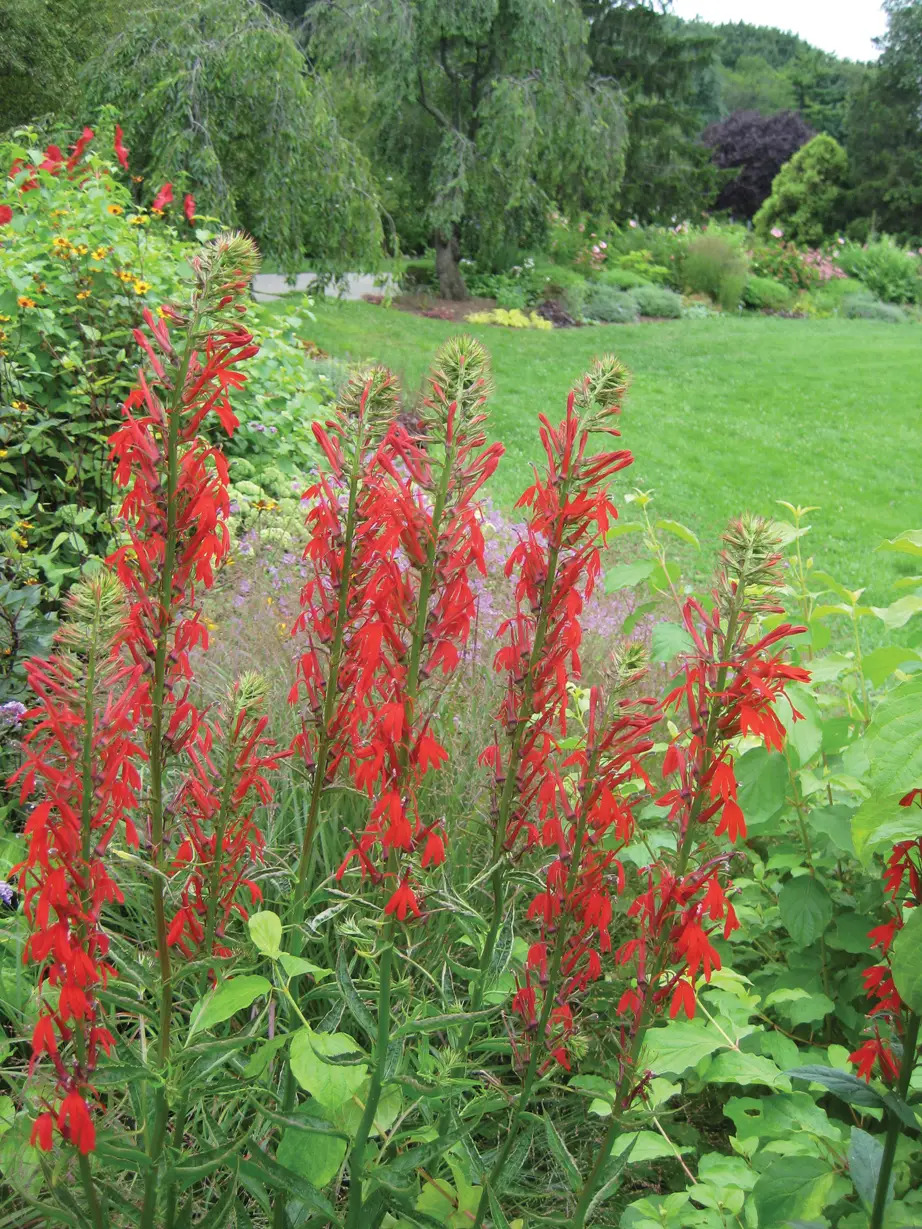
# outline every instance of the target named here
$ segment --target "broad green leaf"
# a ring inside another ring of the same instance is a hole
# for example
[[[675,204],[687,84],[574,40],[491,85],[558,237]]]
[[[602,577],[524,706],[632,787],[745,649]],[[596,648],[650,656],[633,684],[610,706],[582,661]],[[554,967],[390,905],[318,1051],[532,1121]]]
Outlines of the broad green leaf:
[[[875,687],[880,687],[900,667],[912,661],[920,661],[920,656],[915,650],[895,645],[887,645],[877,648],[862,658],[862,666],[865,675]]]
[[[248,975],[225,980],[214,990],[199,1001],[192,1013],[189,1035],[190,1039],[197,1033],[230,1019],[238,1012],[250,1006],[258,998],[269,994],[272,988],[270,982],[264,977],[256,975]]]
[[[918,811],[914,808],[899,806],[901,794],[892,793],[885,795],[875,795],[861,803],[851,819],[852,838],[856,855],[865,866],[870,864],[873,854],[880,849],[889,850],[896,841],[914,839],[922,834]]]
[[[812,842],[815,834],[822,834],[827,837],[836,850],[851,856],[855,855],[851,825],[854,808],[840,804],[818,807],[811,811],[807,818],[807,829]]]
[[[922,558],[922,529],[913,531],[905,531],[893,539],[884,541],[876,549],[880,551],[894,551]]]
[[[688,527],[681,523],[673,520],[665,519],[660,519],[655,522],[655,527],[671,534],[675,536],[698,549],[700,549],[700,543],[698,538]]]
[[[914,909],[894,940],[891,955],[891,970],[894,983],[903,1002],[916,1014],[922,1014],[922,910]]]
[[[651,643],[651,657],[654,662],[668,662],[680,654],[691,652],[694,646],[691,636],[684,628],[669,622],[655,624],[652,632]]]
[[[725,1050],[717,1055],[706,1069],[702,1078],[707,1083],[727,1083],[747,1086],[758,1084],[784,1091],[790,1091],[790,1081],[771,1060],[760,1055],[734,1050]]]
[[[813,683],[818,683],[835,681],[847,670],[851,669],[855,665],[852,657],[841,652],[835,652],[813,660],[810,664],[810,672]]]
[[[276,1154],[278,1162],[308,1181],[315,1187],[322,1188],[335,1177],[345,1157],[347,1141],[336,1136],[294,1127],[285,1127]]]
[[[363,1114],[371,1079],[365,1081],[354,1096],[336,1110],[327,1112],[332,1125],[352,1137],[356,1134]],[[396,1085],[390,1084],[383,1088],[370,1132],[371,1136],[386,1134],[395,1123],[403,1108],[403,1099],[401,1091]]]
[[[246,1079],[255,1079],[262,1075],[275,1055],[287,1042],[290,1034],[280,1034],[266,1041],[255,1050],[244,1067],[241,1075]]]
[[[277,914],[271,911],[261,911],[251,915],[247,924],[251,940],[260,952],[272,959],[276,959],[281,953],[282,923]]]
[[[743,754],[736,763],[735,770],[738,786],[738,801],[749,827],[756,828],[773,820],[783,809],[789,782],[788,766],[784,756],[777,752],[769,752],[763,747],[754,747]]]
[[[286,974],[289,978],[306,974],[313,976],[318,982],[331,975],[333,971],[327,968],[320,967],[301,957],[297,957],[287,953],[281,953],[279,960]]]
[[[780,1158],[772,1163],[758,1179],[753,1189],[752,1196],[759,1218],[760,1225],[780,1227],[792,1220],[820,1217],[836,1177],[835,1172],[826,1161],[816,1157],[795,1155]]]
[[[876,710],[863,742],[869,762],[867,782],[872,794],[902,794],[922,783],[922,677],[913,677],[887,693]]]
[[[779,895],[779,909],[782,922],[795,943],[801,947],[809,946],[821,935],[831,921],[833,913],[832,901],[825,887],[812,875],[804,874],[790,880],[783,886]]]
[[[825,1110],[820,1107],[811,1093],[802,1092],[779,1092],[767,1097],[731,1097],[724,1107],[724,1114],[733,1122],[736,1136],[741,1139],[778,1140],[793,1141],[801,1134],[837,1143],[843,1134],[839,1125],[830,1120]]]
[[[853,1126],[848,1153],[848,1161],[849,1171],[857,1193],[866,1207],[870,1209],[874,1202],[884,1148],[879,1140],[857,1127]],[[893,1195],[892,1186],[888,1197],[892,1199]]]
[[[875,615],[882,620],[888,630],[894,630],[902,627],[916,614],[922,611],[922,596],[916,595],[907,595],[883,608],[872,608]]]
[[[291,1069],[300,1086],[310,1093],[325,1110],[335,1111],[357,1093],[368,1075],[367,1066],[363,1063],[352,1065],[340,1065],[322,1061],[324,1057],[331,1058],[357,1052],[359,1046],[351,1036],[341,1033],[319,1033],[305,1025],[293,1035],[290,1051]]]
[[[702,1059],[727,1046],[727,1040],[713,1027],[693,1021],[678,1020],[648,1030],[645,1041],[644,1064],[658,1074],[681,1075],[690,1068],[696,1066]]]
[[[606,570],[604,584],[606,593],[613,593],[627,587],[631,587],[647,579],[653,571],[655,565],[652,560],[639,560],[634,562],[625,563],[616,565]]]
[[[804,685],[795,683],[786,688],[786,697],[779,698],[775,703],[775,711],[786,731],[786,751],[796,767],[805,766],[820,750],[822,739],[822,719],[819,708],[812,694]],[[795,720],[791,706],[802,716]]]
[[[630,1149],[630,1163],[641,1163],[664,1158],[673,1158],[680,1154],[693,1151],[688,1147],[680,1147],[656,1132],[643,1130],[632,1132],[625,1132],[617,1137],[612,1147],[611,1157],[619,1157]]]

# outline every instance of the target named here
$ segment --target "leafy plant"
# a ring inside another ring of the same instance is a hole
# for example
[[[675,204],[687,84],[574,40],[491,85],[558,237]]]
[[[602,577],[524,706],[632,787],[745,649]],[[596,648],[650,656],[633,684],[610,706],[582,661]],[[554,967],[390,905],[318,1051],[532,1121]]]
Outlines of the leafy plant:
[[[819,245],[837,230],[841,222],[843,189],[848,169],[847,157],[844,150],[829,134],[821,133],[800,148],[781,169],[772,184],[771,194],[763,203],[754,218],[754,226],[764,239],[775,229],[780,229],[793,244],[810,247]]]
[[[589,284],[582,306],[585,317],[608,323],[633,323],[638,319],[639,313],[638,301],[633,294],[619,291],[611,287],[599,284]]]
[[[794,296],[788,287],[770,278],[750,274],[743,293],[743,302],[746,306],[757,310],[782,311],[789,309],[793,302]]]
[[[681,318],[682,306],[681,296],[664,287],[640,285],[629,292],[637,304],[641,314],[646,316],[673,319]]]
[[[732,311],[738,308],[745,288],[747,273],[746,261],[737,249],[726,239],[718,235],[705,235],[689,243],[682,267],[682,275],[685,287],[690,293],[706,293],[726,311]]]
[[[903,323],[908,318],[902,309],[891,303],[883,302],[866,291],[862,293],[849,295],[841,300],[841,312],[846,318],[875,320],[890,323]]]
[[[890,238],[885,236],[878,240],[864,245],[846,244],[839,255],[839,262],[846,273],[862,282],[872,294],[889,303],[901,304],[922,302],[922,262],[917,254],[901,248]]]
[[[515,308],[508,310],[497,308],[492,310],[471,313],[466,317],[470,323],[499,325],[511,328],[548,330],[553,327],[552,323],[533,311],[527,314],[523,311]]]

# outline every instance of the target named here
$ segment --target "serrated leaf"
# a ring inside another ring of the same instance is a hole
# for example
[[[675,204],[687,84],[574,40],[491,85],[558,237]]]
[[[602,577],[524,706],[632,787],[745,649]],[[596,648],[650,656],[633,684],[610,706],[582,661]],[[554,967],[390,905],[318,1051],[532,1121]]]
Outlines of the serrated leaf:
[[[887,693],[875,711],[863,742],[869,765],[866,781],[872,794],[890,795],[906,793],[922,781],[922,678],[914,677]]]
[[[678,1155],[692,1151],[691,1147],[680,1147],[656,1132],[644,1130],[620,1134],[612,1145],[611,1158],[618,1158],[629,1152],[631,1163],[641,1163],[666,1158],[674,1158]]]
[[[769,1059],[764,1056],[736,1050],[725,1050],[716,1056],[707,1068],[702,1078],[707,1083],[730,1083],[745,1086],[760,1084],[783,1091],[790,1091],[790,1082],[786,1075]]]
[[[617,592],[624,588],[635,586],[648,578],[653,572],[655,565],[652,560],[639,560],[634,562],[619,564],[607,569],[604,580],[605,592],[609,594]]]
[[[862,666],[865,675],[875,687],[881,687],[896,670],[912,661],[920,661],[920,656],[915,650],[895,645],[884,645],[865,655],[862,660]]]
[[[916,809],[899,806],[901,794],[892,793],[884,795],[875,795],[861,803],[851,818],[852,839],[856,855],[865,866],[870,864],[873,854],[880,849],[889,850],[896,841],[915,839],[922,834],[922,829]]]
[[[915,909],[910,912],[904,925],[895,937],[891,951],[891,971],[894,984],[903,1002],[916,1014],[922,1014],[922,910]]]
[[[190,1024],[189,1039],[199,1032],[230,1019],[238,1012],[250,1006],[258,998],[269,994],[272,988],[271,983],[264,977],[256,975],[248,975],[225,980],[216,989],[199,1001],[192,1013]]]
[[[786,1073],[790,1078],[804,1079],[812,1083],[818,1083],[846,1103],[883,1109],[885,1104],[884,1099],[874,1089],[851,1073],[834,1068],[811,1064],[789,1069]]]
[[[272,959],[276,959],[281,953],[282,925],[281,920],[277,914],[271,911],[259,911],[249,917],[247,924],[251,940],[260,952]]]
[[[763,747],[755,747],[747,751],[736,761],[735,770],[738,787],[738,802],[744,814],[748,826],[756,828],[768,823],[778,815],[784,807],[789,783],[788,767],[784,756],[777,752],[769,752]]]
[[[823,932],[833,917],[833,906],[831,898],[823,885],[812,875],[804,874],[785,883],[779,895],[779,910],[782,922],[794,942],[801,947],[810,946]]]
[[[696,1066],[700,1061],[728,1044],[718,1031],[710,1026],[691,1021],[675,1020],[666,1025],[654,1027],[647,1031],[644,1047],[644,1065],[658,1074],[682,1075],[690,1068]]]
[[[694,644],[690,635],[682,626],[668,622],[655,624],[652,632],[651,641],[651,660],[658,662],[668,662],[678,655],[691,652],[694,648]]]
[[[752,1198],[758,1213],[760,1225],[780,1227],[794,1219],[812,1218],[822,1215],[825,1204],[836,1178],[835,1172],[826,1161],[816,1157],[795,1155],[780,1158],[772,1163],[756,1182],[752,1192]]]
[[[884,1149],[883,1144],[874,1137],[853,1125],[848,1153],[849,1172],[859,1197],[868,1209],[873,1206]],[[891,1200],[893,1195],[891,1187],[890,1196]]]
[[[582,1179],[576,1163],[559,1134],[549,1114],[545,1113],[544,1122],[547,1140],[550,1150],[560,1165],[571,1191],[575,1193],[582,1188]]]

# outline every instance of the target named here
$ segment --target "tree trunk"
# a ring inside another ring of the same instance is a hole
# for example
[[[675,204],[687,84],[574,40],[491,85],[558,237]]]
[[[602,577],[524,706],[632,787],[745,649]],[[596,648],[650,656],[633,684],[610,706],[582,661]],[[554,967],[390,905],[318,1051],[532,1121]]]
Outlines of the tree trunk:
[[[436,259],[436,269],[441,297],[450,300],[463,300],[469,298],[467,289],[459,268],[460,245],[456,229],[449,234],[442,231],[435,231],[434,240]]]

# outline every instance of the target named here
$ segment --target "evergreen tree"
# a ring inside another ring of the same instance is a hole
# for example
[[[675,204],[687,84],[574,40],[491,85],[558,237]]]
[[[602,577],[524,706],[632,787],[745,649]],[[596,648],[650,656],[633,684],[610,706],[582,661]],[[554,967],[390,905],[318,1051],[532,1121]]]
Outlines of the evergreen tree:
[[[816,136],[798,150],[781,169],[773,181],[771,193],[754,217],[755,228],[764,238],[773,228],[781,228],[787,240],[801,246],[818,246],[841,226],[843,189],[848,169],[846,153],[832,137],[824,133]]]

